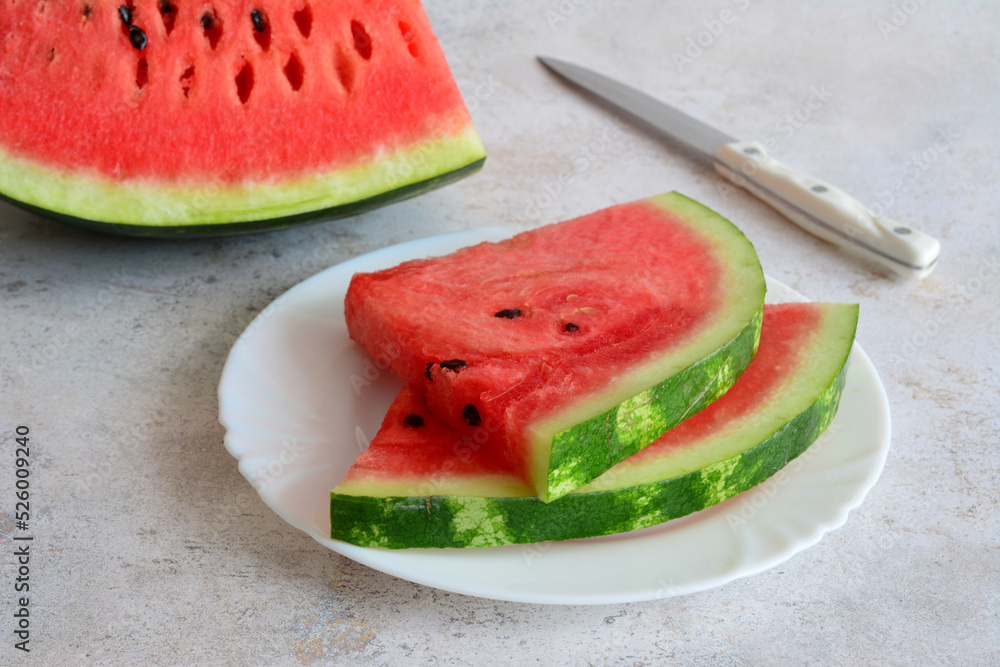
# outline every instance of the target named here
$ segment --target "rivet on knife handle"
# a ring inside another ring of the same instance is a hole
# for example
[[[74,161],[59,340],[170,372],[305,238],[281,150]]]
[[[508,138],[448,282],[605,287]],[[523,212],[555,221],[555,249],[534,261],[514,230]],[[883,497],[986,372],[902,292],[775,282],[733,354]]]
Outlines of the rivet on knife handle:
[[[935,238],[884,217],[878,216],[842,190],[791,168],[771,157],[760,143],[752,141],[738,141],[724,145],[715,153],[714,162],[717,171],[735,184],[754,194],[804,229],[863,258],[874,262],[900,275],[918,278],[926,277],[935,268],[941,245]]]

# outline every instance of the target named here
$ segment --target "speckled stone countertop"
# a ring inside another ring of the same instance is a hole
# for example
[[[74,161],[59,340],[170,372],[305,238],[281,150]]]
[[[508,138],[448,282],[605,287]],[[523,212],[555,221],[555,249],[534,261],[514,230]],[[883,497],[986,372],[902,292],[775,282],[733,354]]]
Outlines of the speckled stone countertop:
[[[483,172],[437,192],[361,216],[282,232],[220,240],[162,242],[106,237],[59,226],[0,203],[0,582],[0,664],[277,664],[866,665],[1000,665],[998,522],[1000,273],[1000,3],[982,1],[776,2],[439,2],[428,0],[427,10],[490,154]],[[446,593],[381,573],[331,552],[287,524],[264,505],[223,447],[216,391],[228,350],[248,322],[280,293],[330,265],[387,245],[448,231],[502,224],[530,227],[670,190],[679,190],[735,220],[756,246],[767,273],[813,299],[861,303],[860,342],[881,374],[892,407],[892,447],[880,480],[845,525],[776,568],[702,593],[641,603],[590,606],[528,605]],[[723,189],[713,171],[557,81],[533,60],[539,52],[570,59],[628,81],[741,138],[770,141],[778,158],[833,183],[943,242],[941,264],[927,280],[914,282],[884,278],[802,231],[745,192]],[[13,434],[17,424],[31,425],[33,464],[30,657],[14,649]]]

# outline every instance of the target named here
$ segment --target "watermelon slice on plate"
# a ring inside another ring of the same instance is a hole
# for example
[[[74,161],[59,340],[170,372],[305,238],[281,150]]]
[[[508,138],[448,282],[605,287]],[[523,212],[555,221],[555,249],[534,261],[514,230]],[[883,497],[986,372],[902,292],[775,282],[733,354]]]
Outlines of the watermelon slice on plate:
[[[658,440],[589,483],[552,502],[543,504],[526,484],[487,451],[474,452],[461,436],[426,410],[422,396],[406,386],[390,408],[381,429],[331,495],[331,537],[362,546],[395,548],[491,546],[597,536],[648,527],[715,505],[768,479],[810,446],[828,427],[837,411],[857,321],[857,305],[796,303],[766,306],[759,349],[752,363],[728,392],[699,413],[664,434]]]
[[[387,356],[390,368],[426,400],[429,410],[473,442],[490,447],[546,501],[554,500],[605,472],[720,396],[749,364],[758,341],[765,286],[757,255],[744,234],[717,213],[675,192],[632,203],[615,206],[577,219],[532,230],[496,244],[483,243],[443,257],[408,262],[388,270],[354,276],[344,305],[350,335],[374,356]]]
[[[377,271],[414,258],[437,256],[483,241],[498,241],[513,235],[512,229],[480,228],[384,248],[327,269],[282,294],[253,321],[230,352],[219,386],[220,419],[226,430],[224,442],[247,480],[277,515],[330,550],[385,573],[447,591],[495,599],[534,603],[603,604],[659,599],[704,590],[769,569],[817,543],[825,533],[842,526],[877,481],[891,444],[889,405],[877,371],[865,352],[855,343],[836,420],[812,446],[773,478],[745,493],[697,513],[648,528],[601,537],[479,549],[388,549],[359,547],[330,537],[330,491],[341,481],[378,428],[402,386],[381,358],[371,358],[349,339],[342,309],[348,285],[354,273]],[[804,298],[778,281],[768,279],[768,302],[800,301]],[[246,510],[238,503],[219,510],[237,513]],[[264,518],[260,530],[277,530],[277,525]]]
[[[486,156],[423,9],[416,0],[294,0],[185,2],[178,0],[76,0],[64,2],[0,2],[0,197],[41,215],[96,230],[133,235],[212,236],[280,228],[310,220],[350,215],[429,190],[478,170]]]

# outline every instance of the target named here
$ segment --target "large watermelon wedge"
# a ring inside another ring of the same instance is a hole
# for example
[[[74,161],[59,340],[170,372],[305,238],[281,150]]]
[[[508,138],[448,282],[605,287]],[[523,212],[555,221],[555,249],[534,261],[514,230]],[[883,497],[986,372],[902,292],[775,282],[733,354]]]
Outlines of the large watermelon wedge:
[[[424,397],[431,412],[479,444],[486,442],[547,501],[568,493],[655,440],[659,435],[708,404],[730,387],[749,362],[757,345],[765,287],[756,252],[741,232],[718,214],[676,193],[604,209],[584,217],[526,232],[498,244],[484,243],[443,257],[408,262],[392,269],[354,276],[345,299],[349,334],[374,356],[389,357],[392,370]]]
[[[213,0],[204,3],[181,0],[8,0],[0,3],[0,197],[48,217],[97,230],[136,235],[218,235],[278,228],[311,219],[352,214],[428,190],[479,169],[485,152],[418,0]]]
[[[639,452],[590,483],[551,503],[542,503],[528,486],[487,451],[474,451],[461,435],[426,411],[421,396],[406,386],[390,409],[378,434],[331,495],[331,537],[357,545],[393,548],[489,546],[597,536],[647,527],[712,506],[769,478],[813,443],[832,421],[838,407],[857,321],[857,305],[795,303],[766,306],[759,349],[753,362],[728,393]]]

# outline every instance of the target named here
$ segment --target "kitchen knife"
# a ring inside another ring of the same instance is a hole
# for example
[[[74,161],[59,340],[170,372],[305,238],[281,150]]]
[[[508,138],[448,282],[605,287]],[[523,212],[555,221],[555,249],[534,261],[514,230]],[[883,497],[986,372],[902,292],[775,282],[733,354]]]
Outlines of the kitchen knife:
[[[920,278],[925,277],[935,268],[941,245],[935,238],[882,216],[877,215],[845,192],[828,183],[792,169],[768,155],[763,145],[755,141],[739,141],[642,92],[590,70],[552,58],[539,56],[540,62],[559,75],[662,131],[696,152],[707,156],[721,175],[761,199],[807,231],[902,276]]]

